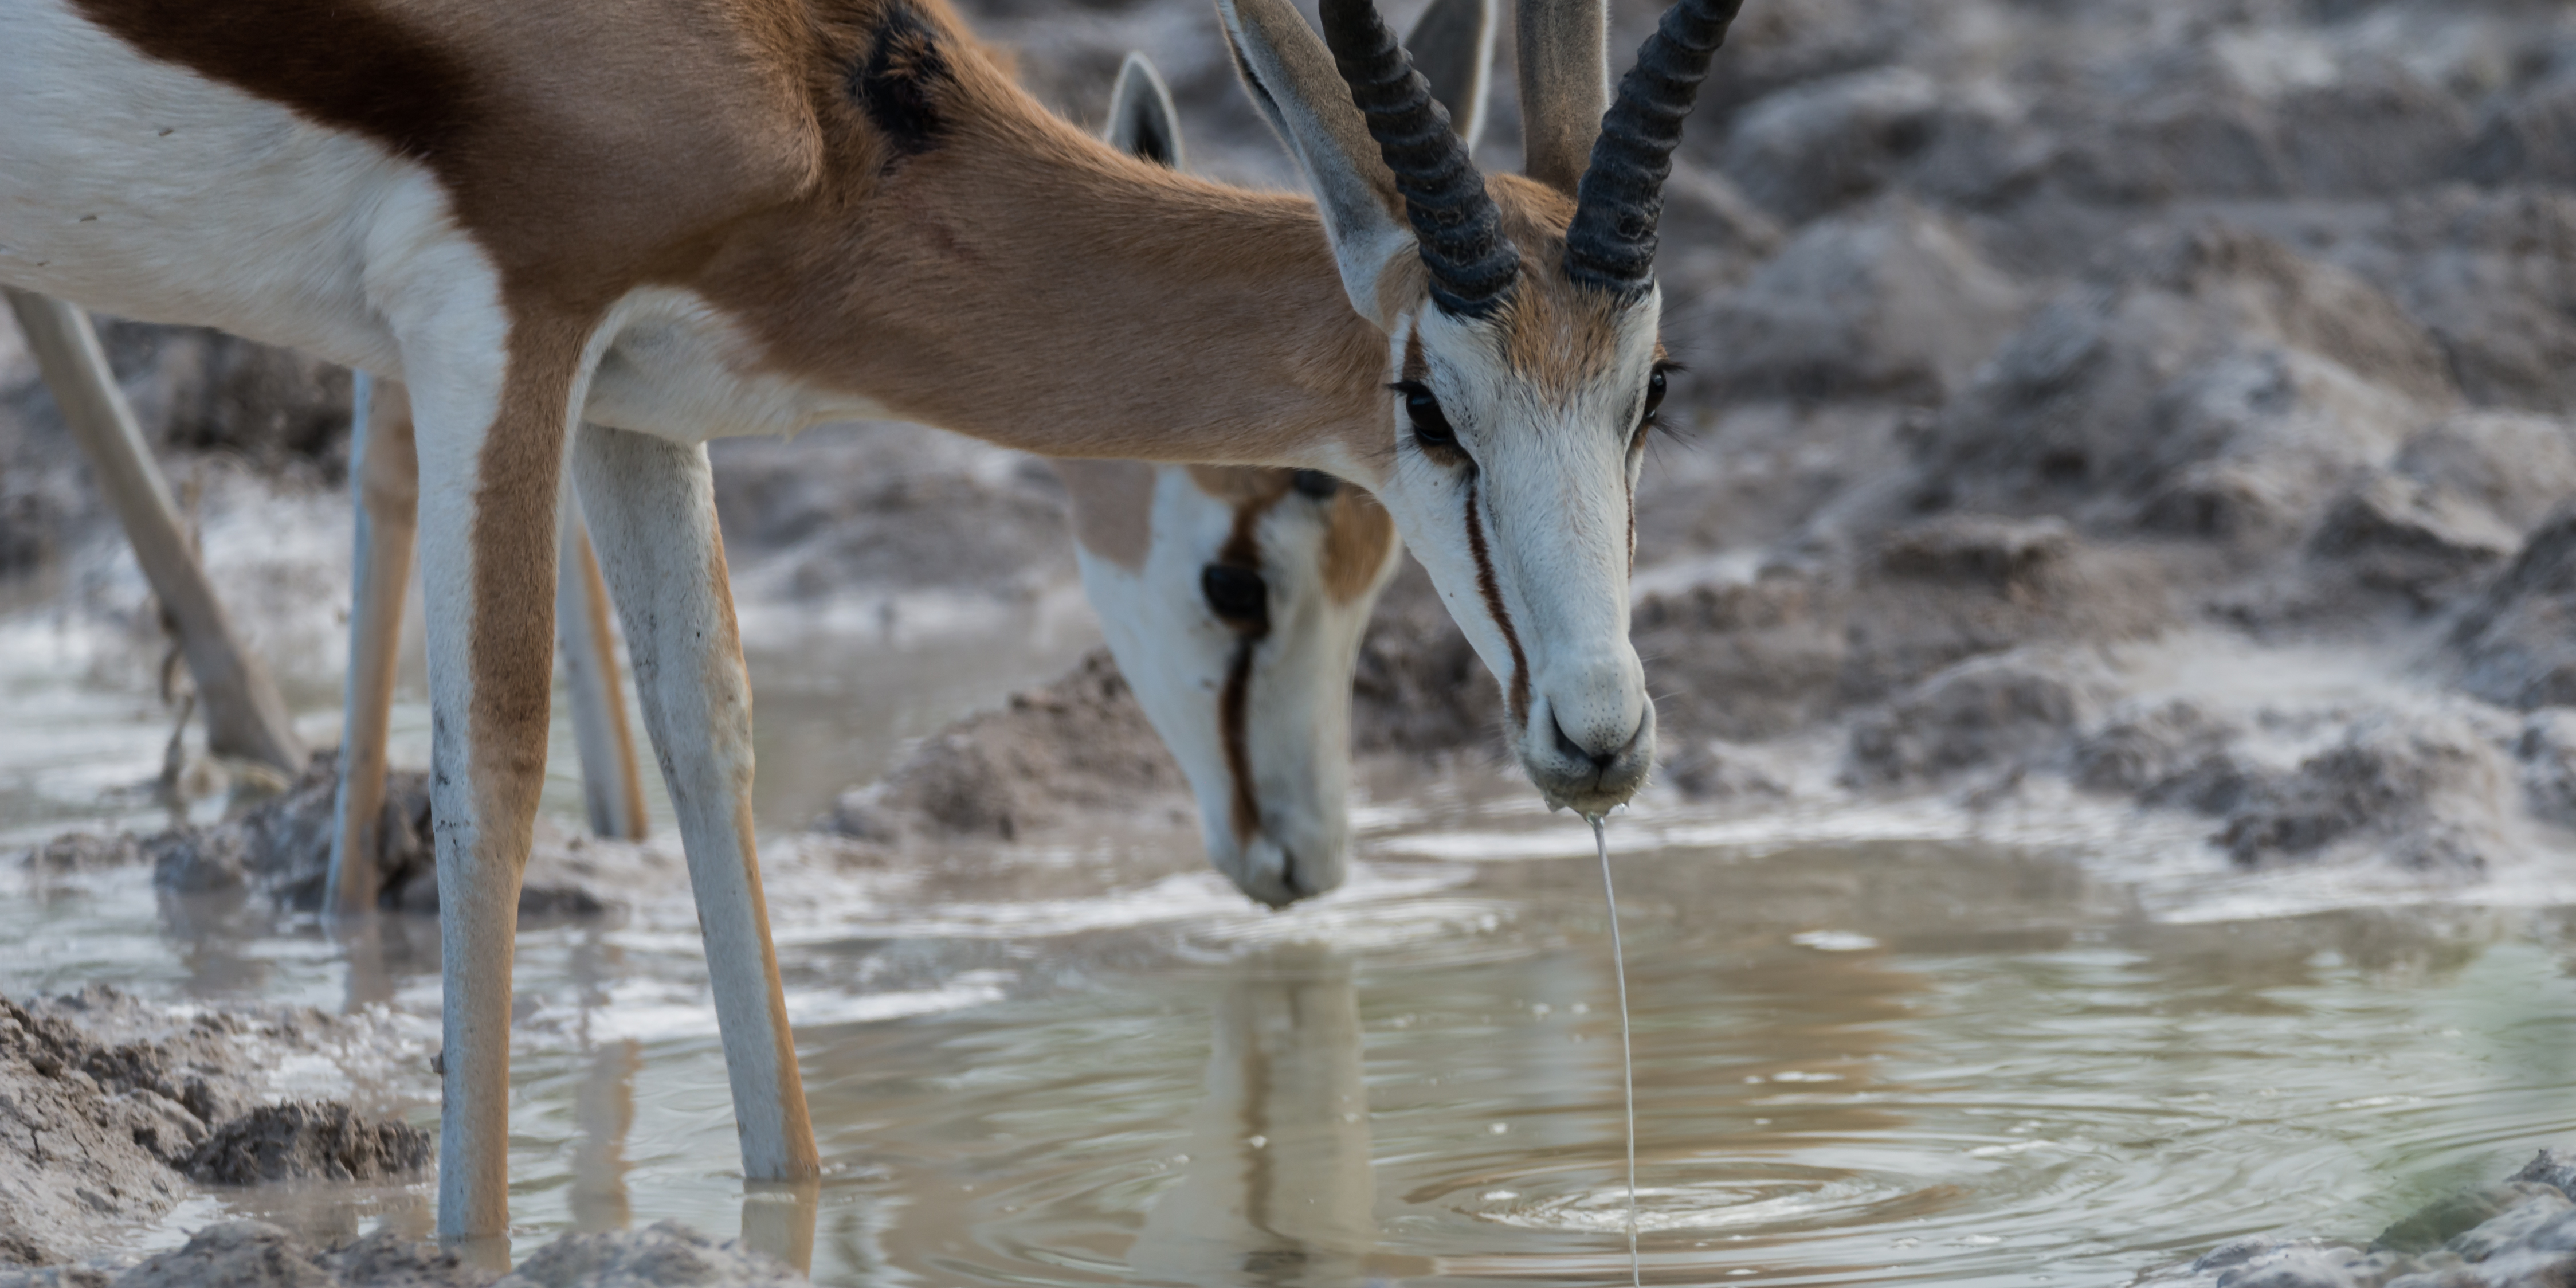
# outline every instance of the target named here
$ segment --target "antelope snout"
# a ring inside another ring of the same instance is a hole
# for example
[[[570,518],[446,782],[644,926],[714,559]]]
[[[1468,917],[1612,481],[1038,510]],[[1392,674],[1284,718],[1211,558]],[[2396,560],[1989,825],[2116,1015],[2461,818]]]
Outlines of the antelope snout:
[[[1655,713],[1644,692],[1642,672],[1631,655],[1623,659],[1607,659],[1558,678],[1559,683],[1535,685],[1528,717],[1519,739],[1518,754],[1527,774],[1550,806],[1563,806],[1584,814],[1602,813],[1629,800],[1646,782],[1655,760]]]
[[[1265,819],[1264,827],[1243,844],[1236,844],[1231,836],[1209,835],[1206,840],[1211,860],[1246,896],[1275,909],[1337,889],[1347,875],[1347,839],[1309,828],[1275,826]]]

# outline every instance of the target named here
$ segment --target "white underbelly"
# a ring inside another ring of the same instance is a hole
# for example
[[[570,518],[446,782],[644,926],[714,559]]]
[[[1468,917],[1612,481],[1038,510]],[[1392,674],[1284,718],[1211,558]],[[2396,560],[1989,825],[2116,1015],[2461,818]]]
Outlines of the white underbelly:
[[[0,0],[0,283],[56,295],[94,310],[136,319],[211,326],[391,375],[401,371],[382,299],[370,299],[369,267],[391,235],[456,237],[441,193],[426,171],[362,137],[310,123],[281,107],[137,52],[53,0]]]
[[[692,292],[658,287],[636,291],[621,302],[608,323],[615,334],[589,386],[585,415],[592,422],[691,444],[724,437],[788,434],[825,422],[888,418],[887,408],[866,398],[786,378],[769,370],[750,334]]]

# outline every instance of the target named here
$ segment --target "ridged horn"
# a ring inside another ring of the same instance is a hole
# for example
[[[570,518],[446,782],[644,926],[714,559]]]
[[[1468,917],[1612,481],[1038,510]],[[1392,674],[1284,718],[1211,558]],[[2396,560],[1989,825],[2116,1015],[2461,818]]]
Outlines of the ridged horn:
[[[1676,0],[1639,51],[1637,63],[1623,78],[1606,114],[1578,191],[1577,210],[1567,233],[1565,268],[1573,281],[1624,296],[1641,295],[1651,284],[1663,187],[1670,170],[1670,159],[1714,53],[1740,9],[1742,0]]]
[[[1499,211],[1449,119],[1370,0],[1322,0],[1321,13],[1324,38],[1404,201],[1437,306],[1449,315],[1486,317],[1506,298],[1521,269],[1517,250],[1501,235]]]

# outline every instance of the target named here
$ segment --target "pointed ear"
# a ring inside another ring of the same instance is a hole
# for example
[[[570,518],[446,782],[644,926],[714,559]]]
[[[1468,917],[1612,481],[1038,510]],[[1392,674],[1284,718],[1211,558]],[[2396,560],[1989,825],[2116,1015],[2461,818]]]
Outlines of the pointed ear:
[[[1610,101],[1606,0],[1519,0],[1516,32],[1518,68],[1524,132],[1525,174],[1571,197],[1576,194]]]
[[[1448,109],[1454,129],[1471,153],[1478,144],[1487,116],[1493,49],[1497,33],[1499,0],[1434,0],[1404,39],[1416,70],[1425,77],[1434,98]]]
[[[1167,86],[1151,62],[1141,52],[1131,52],[1126,56],[1113,87],[1106,138],[1113,148],[1175,170],[1185,168],[1184,148],[1175,111]]]
[[[1394,320],[1382,315],[1377,290],[1381,275],[1398,256],[1415,252],[1414,235],[1400,212],[1394,182],[1328,49],[1289,0],[1219,0],[1218,8],[1237,67],[1257,105],[1287,145],[1314,192],[1348,298],[1358,313],[1385,328]]]

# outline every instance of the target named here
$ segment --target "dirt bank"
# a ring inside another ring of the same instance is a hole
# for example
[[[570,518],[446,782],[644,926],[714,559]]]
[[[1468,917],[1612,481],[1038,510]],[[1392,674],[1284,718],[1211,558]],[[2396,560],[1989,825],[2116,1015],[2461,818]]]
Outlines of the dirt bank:
[[[70,1261],[167,1212],[192,1186],[292,1179],[347,1179],[417,1172],[428,1161],[429,1139],[414,1127],[365,1115],[338,1103],[269,1104],[280,1065],[297,1058],[333,1059],[354,1049],[380,1055],[384,1036],[364,1024],[298,1008],[165,1011],[110,988],[98,988],[26,1004],[0,997],[0,1267]]]
[[[484,1288],[496,1284],[506,1288],[791,1288],[807,1280],[789,1267],[732,1241],[718,1242],[669,1220],[626,1233],[567,1234],[540,1248],[506,1276],[475,1268],[430,1243],[413,1241],[384,1229],[336,1249],[318,1248],[273,1225],[253,1220],[217,1223],[197,1232],[184,1247],[155,1256],[130,1268],[66,1267],[15,1273],[0,1270],[0,1288]]]

